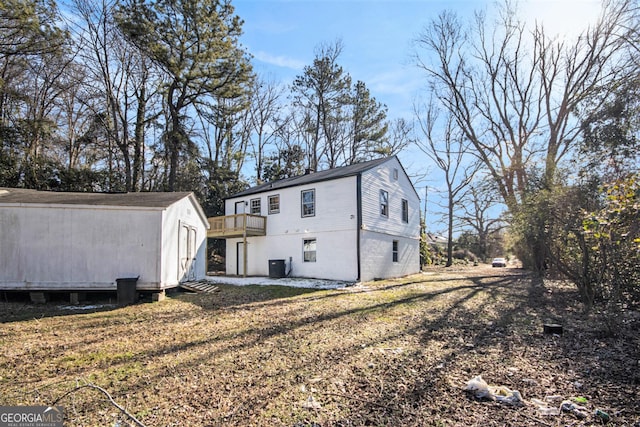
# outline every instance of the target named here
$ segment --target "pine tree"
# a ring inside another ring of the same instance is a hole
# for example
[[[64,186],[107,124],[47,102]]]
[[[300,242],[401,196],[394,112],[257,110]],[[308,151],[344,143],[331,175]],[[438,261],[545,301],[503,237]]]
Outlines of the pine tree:
[[[188,146],[189,132],[186,120],[188,109],[196,104],[217,99],[233,99],[245,96],[252,74],[248,56],[238,42],[243,22],[234,13],[234,8],[228,1],[206,0],[127,0],[120,7],[116,16],[120,27],[129,40],[144,52],[165,71],[169,79],[166,89],[165,102],[168,113],[165,137],[168,165],[167,190],[174,191],[179,186],[177,180],[181,154]]]

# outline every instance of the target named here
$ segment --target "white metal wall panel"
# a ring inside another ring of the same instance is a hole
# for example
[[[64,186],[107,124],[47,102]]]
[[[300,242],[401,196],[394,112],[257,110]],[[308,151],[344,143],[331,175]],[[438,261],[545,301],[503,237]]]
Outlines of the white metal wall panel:
[[[165,215],[162,208],[138,208],[111,206],[55,205],[46,206],[26,204],[0,207],[0,289],[19,290],[116,290],[116,278],[139,277],[138,288],[152,290],[175,286],[178,282],[178,226],[181,220],[192,225],[196,229],[197,264],[194,269],[196,278],[203,278],[205,274],[206,228],[199,210],[188,197],[167,208]]]
[[[162,257],[162,264],[161,279],[163,288],[176,286],[179,282],[187,279],[181,270],[180,241],[180,227],[185,225],[190,229],[195,230],[195,242],[196,254],[193,269],[193,279],[199,280],[206,276],[206,226],[190,198],[185,198],[168,207],[164,212],[161,225],[163,234],[161,251]]]
[[[40,207],[27,205],[18,207],[3,207],[0,212],[0,288],[29,290],[80,289],[90,290],[115,289],[115,278],[140,276],[140,283],[155,283],[159,281],[158,273],[160,238],[157,225],[160,221],[160,212],[149,210],[125,210],[107,207],[95,208]]]

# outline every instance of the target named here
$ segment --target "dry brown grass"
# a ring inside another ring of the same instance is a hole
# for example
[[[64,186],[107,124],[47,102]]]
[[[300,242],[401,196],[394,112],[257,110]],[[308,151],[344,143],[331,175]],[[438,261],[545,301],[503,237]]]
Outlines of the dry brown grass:
[[[216,294],[179,294],[160,303],[142,304],[92,313],[73,314],[53,307],[14,303],[1,303],[0,405],[50,404],[78,385],[93,383],[103,388],[147,426],[354,426],[589,425],[599,423],[591,414],[597,407],[611,414],[611,425],[640,425],[640,339],[632,324],[617,337],[604,336],[594,318],[583,313],[573,288],[559,282],[543,282],[520,270],[480,268],[437,270],[399,280],[375,282],[343,290],[315,291],[276,287],[224,287]],[[67,426],[97,426],[128,425],[128,420],[97,391],[85,387],[59,400],[68,415]],[[475,400],[463,391],[466,381],[479,374],[489,383],[520,390],[528,404],[512,408],[493,402]],[[567,413],[553,417],[541,416],[531,399],[550,395],[587,398],[588,419],[580,420]],[[550,320],[561,322],[566,330],[562,337],[543,335],[542,324]]]

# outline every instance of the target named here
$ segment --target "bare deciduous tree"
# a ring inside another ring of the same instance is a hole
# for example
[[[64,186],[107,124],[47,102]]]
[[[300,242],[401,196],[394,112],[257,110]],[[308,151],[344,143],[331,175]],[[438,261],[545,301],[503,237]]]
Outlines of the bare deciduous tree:
[[[415,110],[417,119],[423,138],[417,138],[416,145],[434,162],[438,169],[442,171],[447,194],[447,228],[448,232],[447,257],[446,267],[451,266],[453,261],[452,255],[453,250],[454,213],[465,190],[472,180],[479,166],[479,162],[470,152],[470,143],[455,125],[453,117],[447,114],[444,118],[444,123],[439,123],[438,117],[440,113],[430,104],[423,113],[417,106]]]
[[[511,211],[516,211],[528,186],[532,171],[537,170],[545,186],[552,186],[557,165],[575,145],[579,130],[576,109],[590,92],[620,77],[625,68],[618,61],[627,22],[631,17],[634,2],[606,2],[600,20],[580,35],[574,43],[548,37],[541,25],[529,33],[508,2],[502,9],[497,22],[491,24],[483,13],[478,13],[468,29],[453,13],[443,12],[426,27],[417,40],[416,64],[425,71],[434,93],[470,142],[495,181],[502,198]]]
[[[253,135],[251,146],[256,164],[256,182],[259,184],[263,182],[262,175],[262,170],[264,166],[265,152],[267,146],[275,143],[283,127],[287,125],[288,121],[283,118],[283,111],[284,107],[281,102],[284,92],[284,88],[271,80],[261,79],[256,79],[250,100],[249,113],[250,125]]]
[[[80,101],[92,110],[94,118],[102,127],[101,132],[107,140],[104,145],[117,147],[123,170],[117,175],[124,176],[123,189],[127,191],[138,191],[143,189],[145,140],[145,129],[156,116],[148,112],[148,105],[151,99],[157,95],[157,81],[153,82],[151,62],[126,42],[113,19],[112,13],[116,3],[110,0],[105,0],[99,3],[83,0],[74,0],[78,16],[82,18],[82,31],[78,37],[81,49],[80,58],[87,67],[89,79],[84,83],[88,89]]]
[[[478,256],[484,259],[489,256],[489,243],[490,237],[500,232],[505,227],[505,222],[496,208],[500,202],[500,197],[495,189],[495,185],[489,180],[481,178],[475,180],[469,185],[461,199],[460,208],[461,212],[457,215],[457,219],[461,226],[467,229],[472,229],[478,240]]]

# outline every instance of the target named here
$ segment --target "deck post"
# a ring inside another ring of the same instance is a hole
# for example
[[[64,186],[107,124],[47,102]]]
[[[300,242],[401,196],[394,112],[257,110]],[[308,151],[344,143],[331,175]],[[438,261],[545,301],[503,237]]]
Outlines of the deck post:
[[[247,215],[243,215],[243,249],[244,253],[243,260],[243,277],[246,277],[247,271]]]

